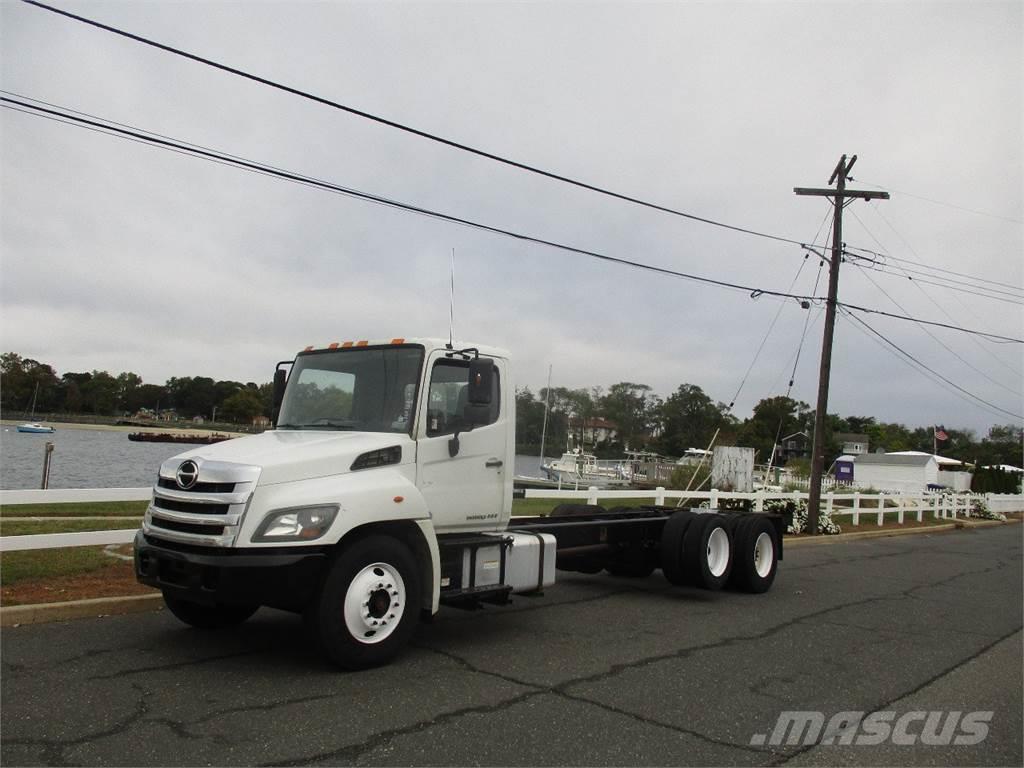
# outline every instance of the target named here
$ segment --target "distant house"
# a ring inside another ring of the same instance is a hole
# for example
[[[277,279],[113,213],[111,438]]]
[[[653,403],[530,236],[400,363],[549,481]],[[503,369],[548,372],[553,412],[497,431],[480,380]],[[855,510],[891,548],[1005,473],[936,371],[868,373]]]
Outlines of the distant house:
[[[862,434],[855,434],[844,433],[836,435],[837,440],[842,444],[842,453],[853,456],[867,454],[869,449],[869,436]]]
[[[802,431],[783,437],[780,441],[776,448],[774,464],[778,466],[783,466],[790,458],[805,458],[809,456],[811,439],[807,433]]]
[[[271,425],[271,420],[264,415],[259,415],[254,417],[253,417],[251,422],[252,426],[262,429],[268,429]]]
[[[583,443],[595,444],[615,440],[618,435],[618,428],[616,424],[601,417],[595,417],[582,420],[574,420],[570,423],[570,427],[577,435],[582,427],[582,439]]]
[[[934,486],[939,484],[939,466],[935,456],[928,454],[917,455],[877,453],[859,455],[854,458],[854,480],[856,485],[863,488],[868,487],[888,492],[924,493],[929,485]]]

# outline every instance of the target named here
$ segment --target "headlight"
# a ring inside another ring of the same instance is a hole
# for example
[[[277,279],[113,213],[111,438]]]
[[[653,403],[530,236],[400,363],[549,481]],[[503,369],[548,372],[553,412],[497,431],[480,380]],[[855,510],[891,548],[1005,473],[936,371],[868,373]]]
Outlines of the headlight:
[[[335,518],[339,508],[335,505],[323,505],[279,510],[269,513],[257,530],[253,537],[253,542],[286,541],[304,541],[318,538],[326,532]]]

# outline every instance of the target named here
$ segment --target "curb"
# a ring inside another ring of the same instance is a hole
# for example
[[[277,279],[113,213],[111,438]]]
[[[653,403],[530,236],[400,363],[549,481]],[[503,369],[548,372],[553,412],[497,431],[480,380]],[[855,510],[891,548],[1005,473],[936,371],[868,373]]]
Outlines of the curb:
[[[0,627],[15,627],[20,625],[46,623],[75,619],[148,612],[162,609],[162,594],[153,594],[117,597],[108,597],[62,602],[0,607]]]
[[[1023,521],[1019,518],[1010,518],[1005,521],[993,520],[976,520],[962,519],[946,524],[908,528],[897,528],[854,532],[835,535],[822,535],[812,538],[802,537],[798,538],[792,537],[784,538],[784,547],[847,542],[875,538],[948,532],[953,530],[1019,524]]]

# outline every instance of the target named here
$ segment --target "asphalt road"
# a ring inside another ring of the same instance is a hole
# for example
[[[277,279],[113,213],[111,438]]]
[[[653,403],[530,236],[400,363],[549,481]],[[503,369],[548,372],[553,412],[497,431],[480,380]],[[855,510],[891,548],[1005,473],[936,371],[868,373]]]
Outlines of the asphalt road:
[[[914,764],[1022,765],[1022,525],[1009,525],[975,530],[789,548],[773,590],[763,596],[669,588],[658,574],[642,580],[568,574],[544,596],[472,613],[444,610],[433,624],[422,626],[411,650],[386,669],[346,674],[332,671],[310,651],[298,618],[265,609],[240,628],[211,634],[185,628],[166,612],[5,629],[2,634],[1,758],[4,765],[192,765],[275,764],[456,765]],[[826,718],[843,711],[992,711],[987,738],[975,746],[875,745],[751,746],[753,736],[769,734],[782,710],[821,711]]]

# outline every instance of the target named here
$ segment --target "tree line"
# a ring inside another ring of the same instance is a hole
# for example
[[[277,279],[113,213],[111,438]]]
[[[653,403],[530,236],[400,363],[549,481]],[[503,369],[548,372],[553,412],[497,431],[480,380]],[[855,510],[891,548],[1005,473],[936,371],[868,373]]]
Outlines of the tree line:
[[[668,457],[679,457],[689,448],[706,448],[717,431],[716,445],[741,445],[755,448],[757,462],[766,463],[778,438],[813,433],[814,412],[807,403],[783,396],[761,399],[746,420],[735,417],[726,404],[713,399],[695,384],[682,384],[664,399],[643,383],[621,382],[607,387],[542,389],[536,394],[526,387],[516,390],[517,418],[516,428],[517,452],[538,455],[548,400],[545,454],[558,454],[570,443],[582,446],[588,421],[599,418],[612,422],[618,431],[615,439],[585,446],[601,457],[618,458],[627,450],[652,450]],[[154,412],[174,411],[180,419],[202,418],[248,425],[258,416],[271,416],[273,386],[269,383],[222,381],[200,376],[171,377],[163,385],[146,384],[137,373],[97,371],[57,374],[53,366],[10,352],[0,355],[0,410],[5,418],[24,418],[36,398],[36,412],[117,417],[147,409]],[[828,414],[826,460],[828,466],[843,450],[837,436],[844,433],[866,434],[871,449],[933,451],[933,428],[881,422],[872,417]],[[968,429],[944,428],[949,440],[940,443],[940,454],[981,466],[1002,464],[1021,465],[1022,431],[1020,425],[994,425],[982,439]]]
[[[647,385],[621,381],[605,390],[600,387],[577,389],[543,388],[535,395],[528,387],[517,389],[517,452],[538,455],[547,407],[545,454],[559,455],[569,445],[583,445],[588,422],[599,417],[617,425],[616,439],[585,446],[600,457],[621,457],[626,450],[650,450],[669,457],[679,457],[689,448],[705,449],[718,432],[715,444],[754,447],[758,463],[767,463],[776,442],[794,435],[805,435],[808,456],[815,415],[809,404],[782,395],[759,400],[748,419],[737,419],[725,403],[714,400],[695,384],[683,384],[663,399]],[[881,448],[888,452],[914,450],[932,453],[934,428],[882,422],[871,416],[846,416],[827,414],[825,462],[828,467],[843,451],[839,436],[845,434],[867,435],[871,452]],[[940,454],[976,465],[1021,464],[1024,435],[1020,425],[994,425],[981,439],[971,429],[944,428],[948,439],[938,443]],[[809,470],[809,459],[790,459],[790,463]]]
[[[0,410],[5,418],[20,418],[28,414],[34,401],[36,414],[53,413],[107,417],[121,417],[145,410],[154,414],[173,411],[177,418],[187,420],[198,418],[249,425],[258,416],[270,416],[272,405],[272,384],[250,382],[220,381],[200,376],[171,377],[162,385],[144,383],[140,376],[132,372],[111,373],[107,371],[69,372],[59,376],[52,366],[8,351],[0,356]]]

